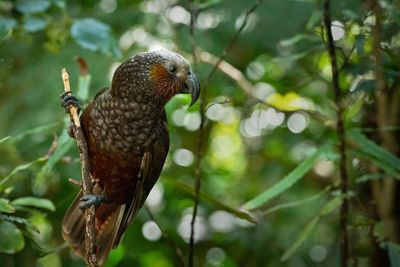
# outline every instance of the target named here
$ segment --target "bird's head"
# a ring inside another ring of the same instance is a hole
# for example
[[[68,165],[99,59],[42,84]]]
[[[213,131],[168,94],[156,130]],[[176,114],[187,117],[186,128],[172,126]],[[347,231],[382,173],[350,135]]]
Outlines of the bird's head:
[[[137,95],[142,93],[142,97],[149,97],[165,104],[175,95],[180,93],[191,94],[191,101],[190,105],[193,105],[198,99],[200,92],[200,85],[198,79],[192,70],[188,61],[180,55],[176,53],[164,50],[159,51],[139,53],[119,66],[113,77],[112,88],[114,92]]]

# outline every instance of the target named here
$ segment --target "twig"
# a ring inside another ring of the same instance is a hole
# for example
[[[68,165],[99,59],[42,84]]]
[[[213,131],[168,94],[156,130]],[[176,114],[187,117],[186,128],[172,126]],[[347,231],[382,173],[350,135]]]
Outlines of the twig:
[[[253,86],[253,84],[246,79],[246,78],[241,71],[236,68],[226,61],[222,59],[218,65],[218,68],[236,82],[251,98],[257,99],[254,95],[252,90]],[[198,56],[201,61],[216,66],[218,62],[219,58],[212,54],[205,51],[202,51],[197,53]]]
[[[78,181],[72,178],[69,178],[68,181],[80,187],[82,187],[82,182],[80,181]]]
[[[338,146],[341,157],[340,162],[340,169],[341,193],[346,196],[347,194],[348,181],[346,164],[345,143],[345,131],[342,117],[343,109],[341,101],[341,90],[339,86],[339,72],[336,60],[335,49],[331,28],[330,0],[325,0],[324,5],[324,22],[326,30],[327,40],[327,49],[330,55],[332,70],[332,79],[335,101],[337,104],[337,131],[339,142]],[[341,262],[342,267],[347,267],[347,260],[349,256],[347,225],[347,216],[349,209],[349,203],[347,197],[345,197],[341,205],[340,212],[340,240]]]
[[[205,110],[205,92],[203,87],[200,98],[200,109],[201,123],[200,123],[198,140],[196,156],[195,175],[195,192],[193,213],[191,221],[191,229],[189,242],[188,261],[189,266],[193,267],[194,263],[194,244],[195,228],[195,224],[197,213],[199,199],[200,185],[201,187],[200,176],[200,162],[202,155],[203,138],[204,134]],[[191,51],[194,64],[195,71],[198,72],[198,66],[197,61],[196,48],[194,40],[194,29],[197,15],[194,10],[193,4],[193,0],[189,0],[189,7],[191,15],[190,28],[189,33],[189,37],[191,45]]]
[[[81,128],[80,122],[77,111],[77,108],[71,105],[70,110],[71,118],[73,122],[73,126],[75,138],[77,144],[79,149],[81,162],[82,181],[82,185],[83,197],[92,193],[93,186],[90,175],[90,169],[88,153],[87,144]],[[96,249],[95,218],[95,209],[94,204],[85,210],[86,225],[85,230],[85,245],[87,256],[87,261],[90,267],[97,267]],[[64,67],[62,73],[62,77],[64,84],[64,88],[65,92],[70,91],[69,76]]]
[[[247,11],[244,19],[241,25],[237,30],[217,61],[207,77],[202,87],[200,101],[200,106],[201,124],[200,122],[198,141],[196,157],[195,176],[196,177],[195,188],[195,202],[194,206],[192,219],[191,224],[191,233],[189,243],[189,267],[193,267],[194,263],[193,261],[194,255],[194,241],[195,221],[197,214],[198,203],[200,188],[200,164],[202,155],[202,151],[204,134],[205,112],[206,101],[207,91],[207,87],[219,66],[233,46],[237,40],[240,34],[246,25],[250,16],[257,8],[262,2],[262,0],[257,0],[255,4]],[[191,38],[193,41],[194,24],[194,20],[189,27],[191,27],[190,32]],[[192,49],[192,53],[194,60],[197,58],[196,55],[194,41],[193,42]],[[190,0],[189,4],[192,10],[192,0]]]
[[[162,236],[165,240],[172,248],[173,249],[175,254],[178,261],[178,266],[180,267],[184,267],[184,263],[183,254],[181,250],[177,244],[164,232],[160,226],[159,222],[157,221],[150,210],[146,204],[145,207],[145,208],[152,221],[154,221],[157,226],[161,232],[162,234]]]
[[[58,143],[58,138],[56,134],[54,133],[53,137],[53,141],[51,146],[50,148],[44,157],[47,158],[48,158],[53,154],[57,147]]]
[[[203,88],[203,92],[207,88],[208,84],[218,68],[219,64],[224,60],[229,51],[230,51],[237,40],[240,34],[246,25],[250,16],[258,7],[262,2],[262,0],[257,0],[255,4],[246,12],[245,17],[241,25],[237,30],[225,49],[222,53],[214,67],[209,74],[206,79]]]

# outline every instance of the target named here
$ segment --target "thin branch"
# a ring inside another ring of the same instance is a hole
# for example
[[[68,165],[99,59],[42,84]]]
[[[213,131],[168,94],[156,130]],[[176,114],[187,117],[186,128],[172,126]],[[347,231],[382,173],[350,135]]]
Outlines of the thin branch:
[[[207,91],[207,87],[219,66],[233,46],[237,40],[240,34],[246,25],[250,16],[257,8],[262,2],[262,0],[257,0],[255,4],[247,11],[243,21],[240,27],[239,27],[221,55],[211,71],[207,77],[202,87],[201,95],[200,100],[200,106],[201,124],[200,122],[198,141],[196,157],[195,174],[196,179],[195,186],[195,201],[192,219],[191,224],[191,233],[189,243],[189,267],[193,267],[194,263],[193,261],[194,255],[194,242],[195,220],[196,220],[198,204],[200,188],[200,165],[202,154],[204,132],[205,114],[206,99]],[[197,60],[193,35],[194,31],[195,18],[193,15],[193,1],[189,0],[189,4],[191,11],[192,17],[190,27],[190,38],[192,42],[192,53],[194,61],[197,66]]]
[[[193,267],[194,263],[194,247],[195,225],[195,221],[196,219],[198,206],[200,189],[201,184],[200,179],[200,162],[202,155],[203,138],[204,134],[205,110],[205,92],[203,87],[200,98],[200,108],[201,124],[200,124],[198,140],[196,156],[195,183],[195,192],[193,213],[191,221],[191,229],[189,242],[188,263],[190,267]],[[189,33],[189,37],[191,45],[191,51],[194,64],[195,72],[198,72],[198,66],[197,61],[196,48],[194,40],[194,29],[196,21],[196,17],[195,11],[193,5],[193,0],[189,0],[189,7],[191,15],[190,28]]]
[[[44,157],[47,158],[48,158],[53,154],[56,149],[58,145],[58,138],[56,134],[54,132],[53,136],[53,140],[52,144],[50,148]]]
[[[80,186],[78,187],[82,187],[82,182],[80,181],[78,181],[72,178],[70,178],[67,180],[75,185]]]
[[[339,71],[336,60],[335,47],[332,35],[331,26],[330,0],[325,0],[324,5],[324,22],[326,30],[327,43],[327,47],[330,56],[332,69],[332,79],[335,101],[337,104],[337,131],[339,143],[338,148],[341,156],[340,163],[340,178],[341,184],[340,186],[342,194],[347,196],[348,180],[346,164],[345,143],[345,131],[342,117],[343,109],[341,101],[342,100],[341,89],[339,85]],[[347,267],[347,260],[349,256],[348,238],[347,227],[347,215],[349,211],[349,202],[346,196],[343,200],[340,210],[340,240],[341,262],[342,267]]]
[[[262,0],[257,0],[255,4],[246,12],[245,17],[241,25],[237,30],[232,38],[219,58],[219,59],[207,77],[205,82],[203,86],[203,92],[207,88],[208,84],[218,68],[219,64],[224,60],[226,56],[230,51],[237,40],[240,34],[244,28],[247,24],[250,16],[258,7],[262,2]]]
[[[77,108],[71,105],[70,108],[71,119],[73,123],[73,127],[74,131],[75,139],[79,149],[80,155],[81,164],[82,180],[82,185],[83,197],[92,193],[93,185],[90,174],[90,166],[89,161],[87,144],[81,128],[80,121],[78,115]],[[97,267],[96,249],[95,218],[95,207],[93,204],[91,207],[85,210],[86,227],[85,228],[85,245],[87,256],[87,261],[90,267]],[[64,88],[65,92],[70,91],[69,76],[64,67],[62,73],[62,77],[64,84]]]
[[[165,240],[172,248],[175,254],[178,261],[178,266],[180,267],[184,267],[184,261],[183,254],[179,246],[164,232],[160,226],[159,222],[157,221],[147,205],[144,205],[147,212],[150,217],[151,220],[154,221],[157,226],[161,232],[162,234],[162,236]]]
[[[242,72],[226,61],[222,60],[218,63],[219,58],[212,54],[205,51],[202,51],[197,53],[198,57],[199,57],[200,61],[217,66],[217,63],[218,65],[218,69],[220,70],[227,75],[237,83],[250,97],[256,99],[256,97],[254,96],[252,88],[253,88],[253,84],[246,79]]]

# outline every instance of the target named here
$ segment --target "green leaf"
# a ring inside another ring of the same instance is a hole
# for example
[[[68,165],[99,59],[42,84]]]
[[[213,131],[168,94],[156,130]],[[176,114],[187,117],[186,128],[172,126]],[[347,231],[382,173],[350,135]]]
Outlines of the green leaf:
[[[10,139],[12,137],[9,136],[7,136],[1,139],[0,140],[0,144]]]
[[[197,5],[199,9],[203,10],[203,11],[212,7],[222,2],[222,0],[208,0],[204,1],[195,1],[196,7]]]
[[[302,200],[286,203],[280,204],[270,208],[263,212],[263,215],[266,215],[276,211],[288,208],[296,207],[310,202],[318,199],[322,196],[326,194],[331,188],[331,186],[326,186],[325,189],[318,193],[312,196]]]
[[[15,4],[16,5],[16,9],[22,13],[37,13],[46,11],[50,6],[51,5],[51,1],[49,0],[17,0]]]
[[[314,10],[309,17],[306,27],[306,29],[310,31],[314,31],[314,27],[318,24],[320,23],[322,15],[322,11],[320,10]],[[311,0],[310,2],[312,2]]]
[[[4,222],[0,222],[0,252],[8,254],[14,254],[22,250],[25,244],[24,238],[22,233],[13,223],[6,221],[2,221]]]
[[[13,216],[1,215],[0,216],[0,220],[8,221],[14,223],[21,224],[28,228],[29,229],[39,234],[40,232],[36,225],[35,225],[27,219]]]
[[[121,53],[118,47],[116,39],[112,35],[110,26],[99,21],[95,19],[89,18],[84,19],[76,20],[71,27],[71,35],[74,40],[82,47],[94,51],[99,51],[109,56],[113,56],[117,58],[121,58]]]
[[[302,58],[315,51],[318,51],[323,49],[326,47],[323,45],[319,45],[312,47],[305,51],[294,54],[293,54],[286,56],[276,57],[273,59],[277,62],[282,62],[295,61]]]
[[[314,165],[317,160],[327,152],[327,146],[323,146],[309,156],[302,162],[291,172],[283,178],[276,184],[248,202],[243,207],[248,210],[252,210],[261,206],[268,202],[268,201],[282,193],[288,189],[303,177]]]
[[[363,93],[356,102],[348,107],[343,113],[342,118],[346,121],[350,121],[360,110],[364,102],[365,96]]]
[[[388,252],[389,256],[390,264],[391,267],[396,267],[400,266],[400,246],[394,243],[388,242],[387,245]]]
[[[319,216],[315,218],[309,223],[307,225],[290,248],[287,250],[285,252],[282,256],[280,260],[283,261],[285,261],[291,257],[297,250],[302,244],[309,236],[312,232],[316,226],[319,220]]]
[[[291,46],[303,40],[308,40],[317,41],[319,40],[317,36],[314,34],[315,35],[307,34],[298,34],[294,36],[294,37],[280,41],[280,44],[283,46]]]
[[[356,183],[360,183],[367,182],[372,180],[376,180],[386,178],[389,176],[385,174],[377,173],[379,174],[365,174],[360,177],[356,179]]]
[[[396,156],[369,139],[362,133],[360,129],[356,128],[355,128],[348,131],[347,130],[347,135],[352,139],[353,139],[356,144],[359,145],[361,150],[367,154],[389,164],[395,169],[400,172],[400,159]]]
[[[342,202],[344,197],[343,195],[339,195],[327,203],[323,208],[320,213],[320,216],[322,216],[326,215],[330,213],[334,210],[339,206],[340,206]]]
[[[40,173],[48,173],[54,166],[68,151],[73,145],[75,140],[71,138],[68,134],[66,129],[64,129],[58,140],[57,148],[56,149],[53,154],[49,157],[47,162],[42,166]]]
[[[385,161],[383,161],[380,159],[376,158],[372,155],[370,155],[361,150],[355,149],[348,149],[347,152],[348,153],[355,156],[362,157],[368,159],[378,166],[387,173],[397,179],[400,179],[400,173],[390,164]]]
[[[83,102],[86,102],[89,96],[89,90],[91,78],[92,77],[88,74],[84,76],[79,76],[78,83],[77,97]]]
[[[248,213],[244,211],[238,210],[234,208],[228,206],[224,204],[210,195],[205,193],[200,192],[199,194],[199,198],[213,205],[217,208],[228,212],[242,219],[244,219],[252,223],[256,223],[253,217]],[[167,181],[171,183],[172,185],[181,190],[194,196],[195,192],[194,188],[171,177],[166,176],[162,176],[162,179]]]
[[[390,16],[387,16],[400,26],[400,12],[396,6],[385,2],[385,3],[382,4],[382,6],[388,14]]]
[[[33,207],[46,209],[51,211],[55,211],[55,207],[53,203],[50,200],[42,198],[32,197],[22,197],[12,201],[11,204],[15,206],[28,206]]]
[[[15,211],[14,207],[13,206],[9,204],[9,200],[4,198],[0,198],[0,212],[10,213],[14,213]]]
[[[19,172],[27,169],[33,165],[41,162],[47,161],[47,159],[46,157],[42,157],[30,162],[20,165],[14,168],[7,176],[0,180],[0,193],[3,189],[3,187],[2,186],[14,175]]]
[[[362,54],[364,53],[364,49],[366,36],[362,34],[355,36],[355,47],[358,54]]]
[[[30,129],[27,130],[21,133],[16,136],[12,137],[8,136],[1,139],[0,140],[0,144],[3,142],[9,141],[10,142],[15,142],[20,140],[30,135],[39,133],[44,132],[51,129],[55,128],[55,127],[60,125],[60,122],[54,122],[56,123],[52,123],[43,125]]]
[[[23,22],[23,28],[28,32],[35,32],[43,29],[47,26],[48,22],[46,19],[40,17],[26,16],[25,15]]]
[[[338,196],[327,203],[323,208],[318,216],[316,217],[309,223],[307,225],[297,238],[296,240],[290,248],[286,251],[285,252],[281,258],[281,261],[285,261],[291,257],[310,235],[313,231],[321,217],[328,214],[341,205],[343,198],[342,196]]]

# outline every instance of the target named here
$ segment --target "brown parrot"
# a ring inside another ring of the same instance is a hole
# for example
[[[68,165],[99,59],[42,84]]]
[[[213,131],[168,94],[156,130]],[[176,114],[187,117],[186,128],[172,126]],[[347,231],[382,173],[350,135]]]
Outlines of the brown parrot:
[[[134,56],[119,66],[114,73],[111,86],[100,90],[92,101],[84,111],[80,118],[84,134],[87,141],[91,168],[91,175],[96,182],[92,195],[82,197],[82,192],[79,193],[65,215],[62,224],[62,233],[63,237],[77,254],[86,260],[85,243],[85,220],[83,210],[91,205],[96,205],[96,236],[97,258],[99,265],[103,265],[107,258],[110,251],[118,246],[125,231],[132,222],[145,201],[160,174],[169,149],[169,138],[167,126],[167,120],[164,106],[173,96],[180,93],[191,93],[191,106],[195,103],[199,96],[200,86],[198,79],[191,69],[188,61],[177,53],[161,50],[162,51],[140,53]],[[68,113],[71,104],[80,108],[78,99],[73,95],[62,94],[63,105]],[[71,136],[71,127],[69,131]]]

